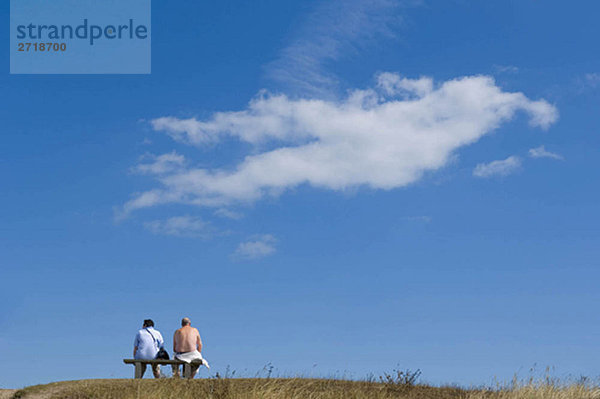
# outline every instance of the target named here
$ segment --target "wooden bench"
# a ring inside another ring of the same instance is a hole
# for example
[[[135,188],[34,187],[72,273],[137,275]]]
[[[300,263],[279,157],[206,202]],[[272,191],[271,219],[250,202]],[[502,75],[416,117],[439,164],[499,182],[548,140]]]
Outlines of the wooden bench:
[[[172,359],[174,360],[156,359],[147,360],[141,359],[122,359],[125,364],[135,364],[135,373],[134,378],[142,378],[142,364],[151,365],[183,365],[183,378],[193,378],[192,371],[192,366],[200,366],[203,364],[201,360],[194,360],[191,364],[184,362],[180,360]]]

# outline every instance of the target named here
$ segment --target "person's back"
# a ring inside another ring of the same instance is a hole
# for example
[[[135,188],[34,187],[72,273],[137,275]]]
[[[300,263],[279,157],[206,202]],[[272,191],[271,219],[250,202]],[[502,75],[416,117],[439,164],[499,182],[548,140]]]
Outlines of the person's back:
[[[209,368],[208,364],[200,353],[202,349],[202,342],[198,330],[191,326],[191,322],[189,318],[186,317],[182,319],[182,327],[175,331],[173,341],[173,349],[175,359],[181,360],[187,363],[190,363],[195,360],[201,360],[203,365]],[[179,377],[179,365],[173,365],[173,373],[175,377]],[[193,364],[191,378],[196,374],[199,368],[199,364]]]
[[[150,319],[144,320],[142,329],[137,332],[134,342],[134,349],[133,354],[135,359],[139,359],[148,360],[155,359],[159,349],[163,347],[164,341],[162,336],[159,331],[154,329],[154,322]],[[156,364],[157,365],[152,365],[153,373],[156,379],[160,377],[160,365]],[[146,364],[142,364],[142,377],[146,369]]]
[[[135,353],[134,355],[135,359],[154,359],[160,348],[164,342],[163,338],[159,331],[150,326],[143,328],[137,332],[135,339],[134,346]]]
[[[197,329],[189,325],[185,325],[176,331],[174,335],[174,353],[180,353],[191,352],[197,350],[200,352],[202,345],[199,333]]]

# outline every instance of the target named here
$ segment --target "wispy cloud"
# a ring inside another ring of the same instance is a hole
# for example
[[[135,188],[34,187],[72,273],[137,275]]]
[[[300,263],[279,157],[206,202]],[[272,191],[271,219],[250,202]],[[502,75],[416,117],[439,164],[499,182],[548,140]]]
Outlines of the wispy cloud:
[[[164,117],[153,121],[153,126],[182,141],[201,146],[228,136],[253,144],[268,142],[273,145],[266,151],[254,151],[234,167],[211,169],[186,167],[166,174],[163,167],[146,167],[149,172],[154,170],[159,186],[137,195],[122,208],[123,216],[134,210],[169,203],[179,203],[220,208],[256,201],[266,196],[278,195],[288,189],[304,184],[323,189],[344,190],[363,186],[386,190],[402,187],[419,180],[426,171],[435,171],[445,166],[459,148],[473,143],[511,119],[518,112],[529,114],[531,126],[547,128],[559,118],[556,108],[543,100],[532,101],[522,93],[502,91],[491,77],[478,76],[453,79],[437,85],[429,78],[407,79],[394,74],[380,74],[374,88],[352,91],[344,100],[291,99],[284,95],[270,95],[263,93],[251,101],[247,109],[239,111],[219,112],[204,120]],[[489,170],[507,170],[519,161],[516,157],[489,167],[479,166],[475,176],[494,174]],[[184,160],[177,158],[176,165],[185,164]]]
[[[414,5],[421,2],[413,0],[332,0],[321,3],[306,19],[299,30],[290,39],[289,45],[282,50],[278,58],[266,66],[267,76],[293,92],[311,96],[324,97],[337,88],[338,78],[329,68],[333,62],[367,45],[376,45],[381,39],[394,37],[394,31],[400,23],[399,10],[402,6]]]
[[[600,73],[588,73],[584,75],[584,82],[588,87],[592,88],[596,88],[600,87]]]
[[[473,175],[477,177],[483,178],[487,178],[495,176],[506,176],[515,172],[521,167],[521,159],[516,156],[511,156],[503,160],[499,160],[493,161],[489,163],[482,163],[477,165],[473,171]]]
[[[159,175],[174,172],[180,169],[184,166],[185,162],[184,156],[180,155],[173,151],[173,152],[160,155],[146,154],[140,159],[145,162],[136,165],[132,170],[133,172],[143,174],[150,174]]]
[[[186,216],[171,217],[165,220],[155,220],[144,223],[145,228],[157,235],[166,235],[182,237],[197,237],[205,239],[212,238],[216,232],[209,223],[199,218],[186,215]]]
[[[243,218],[243,214],[239,212],[233,211],[229,209],[225,208],[219,208],[213,213],[217,216],[229,219],[235,220],[239,220]]]
[[[498,73],[502,73],[513,74],[519,72],[519,68],[515,66],[511,65],[494,65],[493,67],[494,71]]]
[[[264,235],[260,235],[254,236],[244,242],[240,243],[235,251],[231,256],[233,260],[253,260],[266,257],[275,253],[276,251],[275,245],[277,241],[274,235],[266,234]]]
[[[573,79],[572,86],[571,88],[578,94],[583,94],[587,92],[597,90],[600,86],[600,73],[594,72],[586,73],[578,76]]]
[[[534,148],[530,149],[528,153],[530,157],[535,158],[549,158],[559,160],[564,160],[564,157],[562,155],[548,151],[546,150],[544,145]]]

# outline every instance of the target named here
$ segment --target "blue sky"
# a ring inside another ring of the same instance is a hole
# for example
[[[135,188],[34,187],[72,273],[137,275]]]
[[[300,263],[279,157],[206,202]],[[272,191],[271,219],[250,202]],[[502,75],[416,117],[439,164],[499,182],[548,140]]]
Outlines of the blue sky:
[[[360,378],[399,367],[423,370],[423,379],[432,383],[487,384],[527,372],[531,366],[554,366],[559,376],[597,375],[599,319],[594,315],[600,295],[596,287],[600,243],[598,200],[600,69],[597,48],[596,2],[581,2],[567,6],[558,1],[411,1],[288,2],[268,1],[232,1],[225,4],[152,2],[152,75],[10,75],[8,58],[1,76],[0,217],[0,354],[11,362],[0,365],[0,387],[16,387],[59,380],[132,376],[133,370],[120,361],[131,354],[133,338],[143,319],[152,317],[171,346],[172,333],[184,315],[200,329],[213,373],[229,367],[252,376],[270,362],[278,373]],[[8,4],[1,5],[0,12],[8,22]],[[9,44],[8,30],[2,30],[2,42]]]

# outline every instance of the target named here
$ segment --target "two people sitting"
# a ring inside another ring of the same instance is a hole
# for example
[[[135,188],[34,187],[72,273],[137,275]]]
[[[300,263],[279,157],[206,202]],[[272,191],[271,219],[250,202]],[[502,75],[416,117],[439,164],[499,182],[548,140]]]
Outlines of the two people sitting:
[[[189,363],[195,360],[201,360],[203,364],[209,368],[208,364],[201,356],[202,342],[198,330],[191,326],[191,320],[186,317],[181,320],[182,327],[174,332],[173,345],[174,358]],[[137,332],[134,342],[134,359],[149,360],[155,359],[160,349],[164,347],[164,339],[158,330],[154,329],[154,322],[150,319],[144,320],[142,329]],[[152,367],[154,378],[160,378],[160,365],[154,363]],[[179,365],[172,365],[173,373],[173,377],[180,377]],[[192,378],[197,373],[200,365],[192,365]],[[142,378],[146,370],[146,364],[142,364]]]

